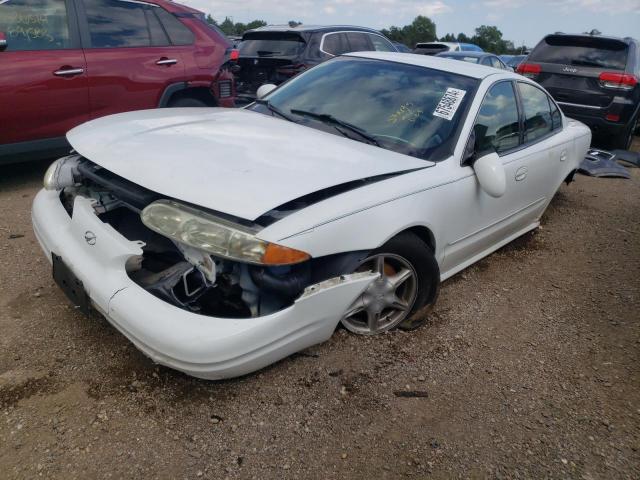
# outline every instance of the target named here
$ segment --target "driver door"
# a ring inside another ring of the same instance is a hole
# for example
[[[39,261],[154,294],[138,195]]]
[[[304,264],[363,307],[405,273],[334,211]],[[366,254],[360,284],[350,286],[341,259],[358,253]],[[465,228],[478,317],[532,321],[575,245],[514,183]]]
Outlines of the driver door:
[[[460,166],[460,180],[454,183],[454,198],[458,198],[457,207],[449,225],[449,233],[442,268],[443,272],[455,273],[481,258],[516,236],[526,231],[535,219],[535,213],[544,203],[544,196],[537,200],[532,181],[526,181],[529,164],[534,158],[522,144],[522,123],[514,83],[510,80],[497,82],[488,90],[475,120],[474,131],[475,135],[474,158],[478,158],[488,153],[495,152],[499,155],[506,173],[506,190],[503,196],[495,198],[487,194],[481,187],[474,172],[471,159]]]

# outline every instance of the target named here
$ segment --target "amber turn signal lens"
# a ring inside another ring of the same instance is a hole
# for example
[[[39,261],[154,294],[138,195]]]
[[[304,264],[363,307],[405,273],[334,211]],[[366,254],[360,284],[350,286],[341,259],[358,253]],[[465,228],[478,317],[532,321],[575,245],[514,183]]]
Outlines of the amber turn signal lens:
[[[285,265],[301,263],[310,259],[310,255],[304,252],[279,245],[271,243],[269,243],[262,258],[262,264],[267,265]]]

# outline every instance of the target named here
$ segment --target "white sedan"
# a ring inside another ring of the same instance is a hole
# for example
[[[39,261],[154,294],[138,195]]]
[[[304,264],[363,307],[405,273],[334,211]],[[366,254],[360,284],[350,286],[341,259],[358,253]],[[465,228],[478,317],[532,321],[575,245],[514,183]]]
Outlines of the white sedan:
[[[540,224],[540,217],[563,181],[570,181],[590,143],[590,129],[564,117],[554,100],[538,84],[513,73],[440,58],[394,53],[356,53],[325,62],[277,88],[263,85],[260,100],[244,109],[166,109],[126,113],[93,120],[67,133],[75,152],[55,162],[45,174],[45,187],[35,198],[32,215],[35,234],[52,264],[55,280],[80,310],[96,309],[153,361],[198,377],[216,379],[244,375],[329,338],[339,323],[356,334],[377,334],[398,327],[410,329],[420,325],[435,300],[439,283]]]

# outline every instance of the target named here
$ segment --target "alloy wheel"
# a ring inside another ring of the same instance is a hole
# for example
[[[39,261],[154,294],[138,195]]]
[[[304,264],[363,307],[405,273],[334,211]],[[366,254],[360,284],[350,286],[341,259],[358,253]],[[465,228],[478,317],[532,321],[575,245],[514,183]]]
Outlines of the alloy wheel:
[[[395,327],[408,317],[416,300],[418,291],[418,280],[416,272],[412,265],[405,259],[399,255],[383,253],[371,256],[363,262],[357,271],[372,271],[381,274],[378,278],[374,280],[346,312],[342,320],[343,325],[350,331],[357,334],[372,335],[384,332]]]

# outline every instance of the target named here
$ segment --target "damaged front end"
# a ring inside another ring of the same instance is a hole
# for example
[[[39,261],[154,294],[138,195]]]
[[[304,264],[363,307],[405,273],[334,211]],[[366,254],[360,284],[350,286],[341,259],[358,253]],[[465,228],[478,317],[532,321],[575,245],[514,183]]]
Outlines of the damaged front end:
[[[218,317],[241,318],[265,316],[291,306],[303,293],[307,287],[354,271],[368,255],[366,251],[312,258],[308,254],[264,241],[257,236],[263,225],[204,209],[168,198],[124,179],[80,156],[75,155],[59,160],[47,173],[48,190],[61,190],[60,198],[68,214],[72,217],[74,201],[77,196],[91,199],[95,215],[130,241],[141,242],[143,254],[139,257],[130,259],[126,266],[127,274],[134,282],[159,299],[189,312]]]

